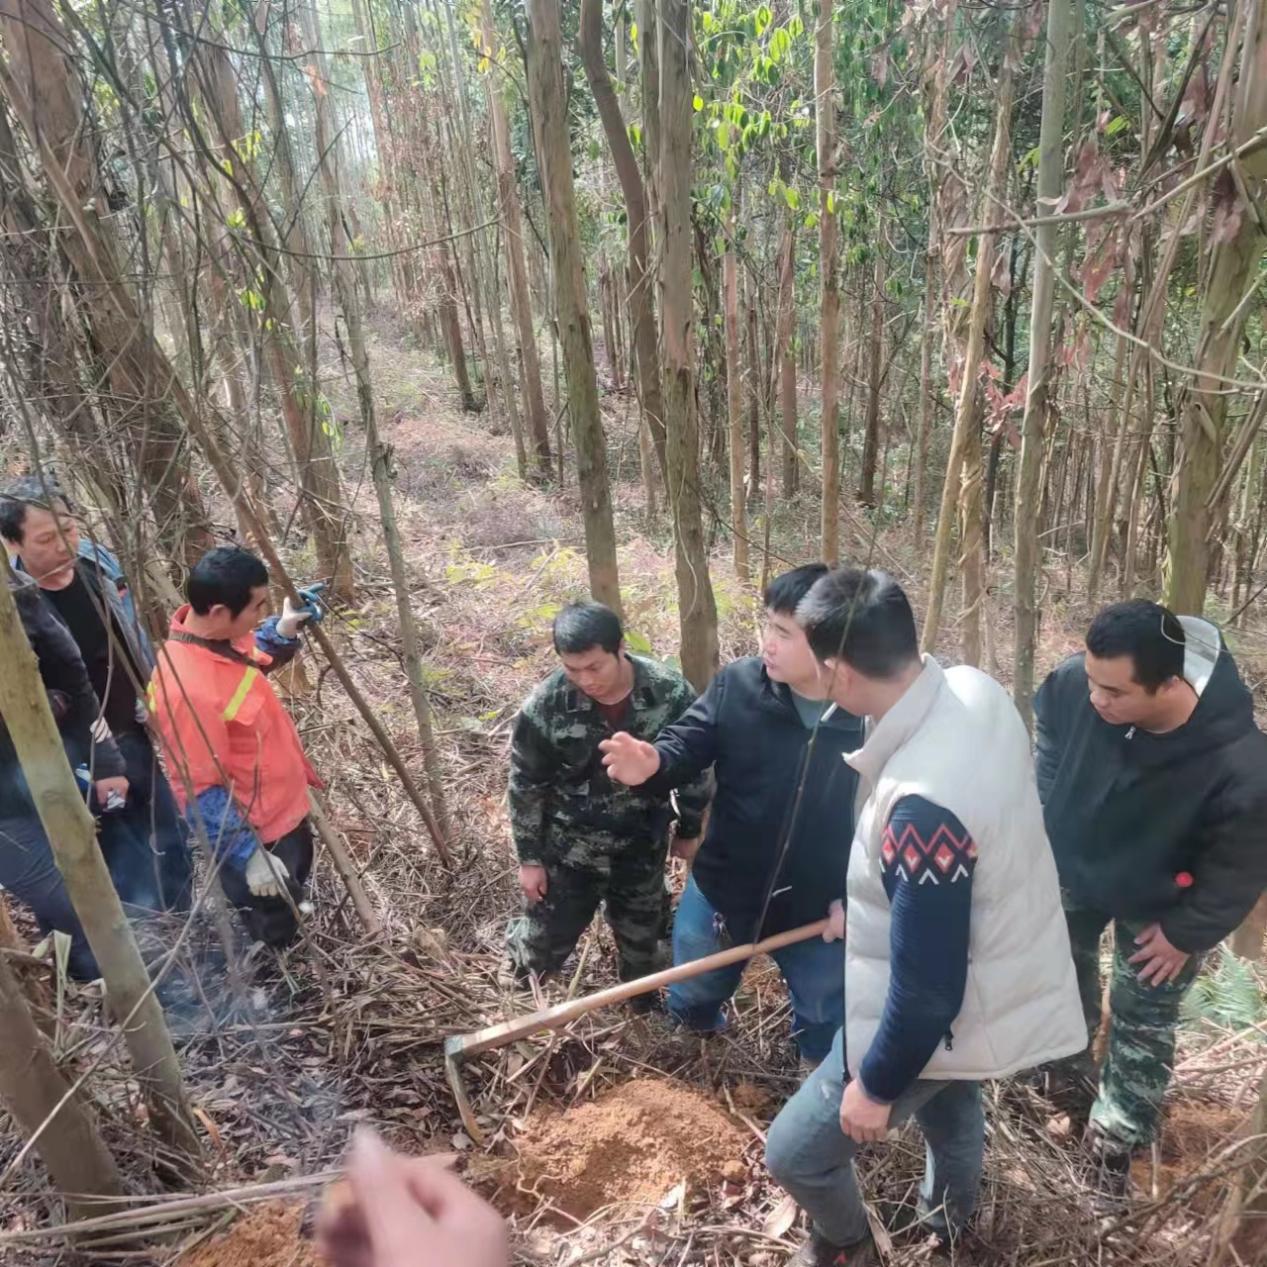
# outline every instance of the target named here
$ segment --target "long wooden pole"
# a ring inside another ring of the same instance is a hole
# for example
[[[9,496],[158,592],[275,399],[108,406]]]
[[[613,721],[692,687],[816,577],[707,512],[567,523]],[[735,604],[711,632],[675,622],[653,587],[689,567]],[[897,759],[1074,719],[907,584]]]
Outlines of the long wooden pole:
[[[502,1046],[534,1033],[556,1029],[593,1010],[630,999],[719,968],[820,936],[829,923],[824,919],[767,938],[758,942],[740,945],[575,999],[562,1002],[524,1016],[497,1023],[469,1034],[447,1038],[445,1045],[446,1063],[451,1064],[462,1058]]]

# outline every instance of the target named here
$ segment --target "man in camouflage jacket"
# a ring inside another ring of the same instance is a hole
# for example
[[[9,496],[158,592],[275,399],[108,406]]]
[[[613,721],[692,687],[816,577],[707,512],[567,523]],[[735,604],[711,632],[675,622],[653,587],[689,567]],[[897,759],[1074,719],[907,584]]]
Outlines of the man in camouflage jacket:
[[[569,956],[602,900],[618,946],[620,979],[630,980],[656,970],[658,945],[668,931],[664,871],[673,808],[667,792],[651,793],[612,782],[604,768],[599,743],[621,729],[649,741],[691,707],[696,693],[677,671],[661,663],[626,653],[619,617],[600,603],[567,605],[554,621],[553,638],[562,665],[526,699],[515,722],[511,759],[509,809],[525,909],[510,925],[507,944],[517,975],[556,971]],[[708,796],[706,777],[677,790],[676,835],[680,841],[698,837]]]

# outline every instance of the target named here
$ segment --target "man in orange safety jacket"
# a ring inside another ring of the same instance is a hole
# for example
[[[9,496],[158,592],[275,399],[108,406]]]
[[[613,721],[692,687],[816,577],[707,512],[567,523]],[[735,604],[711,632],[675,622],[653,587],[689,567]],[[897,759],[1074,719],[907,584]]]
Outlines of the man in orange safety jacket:
[[[315,603],[295,608],[287,598],[282,616],[265,619],[270,603],[267,569],[257,557],[240,547],[219,547],[208,552],[190,572],[186,590],[188,601],[175,614],[148,688],[148,703],[172,776],[173,790],[188,821],[205,828],[224,892],[254,939],[276,947],[287,945],[298,931],[296,913],[314,859],[307,789],[321,785],[304,752],[295,725],[265,676],[290,661],[300,648],[299,627],[320,613]]]

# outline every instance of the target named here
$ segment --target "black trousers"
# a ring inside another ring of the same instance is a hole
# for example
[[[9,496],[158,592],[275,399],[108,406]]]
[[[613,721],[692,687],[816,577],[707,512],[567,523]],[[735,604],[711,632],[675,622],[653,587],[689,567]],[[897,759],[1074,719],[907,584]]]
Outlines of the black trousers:
[[[287,886],[291,901],[278,897],[260,897],[251,893],[246,881],[244,871],[226,863],[220,867],[220,880],[225,895],[238,912],[251,939],[279,948],[291,944],[299,930],[294,908],[304,897],[304,888],[313,867],[314,849],[311,827],[306,819],[295,828],[277,841],[265,844],[265,848],[285,865],[290,875]]]

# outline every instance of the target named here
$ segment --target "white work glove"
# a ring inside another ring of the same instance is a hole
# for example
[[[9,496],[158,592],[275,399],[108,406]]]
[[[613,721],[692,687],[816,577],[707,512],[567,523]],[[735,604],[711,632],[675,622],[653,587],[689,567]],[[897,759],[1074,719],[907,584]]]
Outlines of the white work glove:
[[[251,894],[257,897],[281,898],[285,890],[286,881],[290,878],[290,874],[283,860],[270,854],[262,847],[258,847],[248,860],[245,870],[245,879]]]
[[[312,618],[313,611],[310,605],[295,606],[290,598],[286,597],[283,604],[283,614],[278,618],[276,627],[280,636],[286,639],[296,639],[300,627]]]

